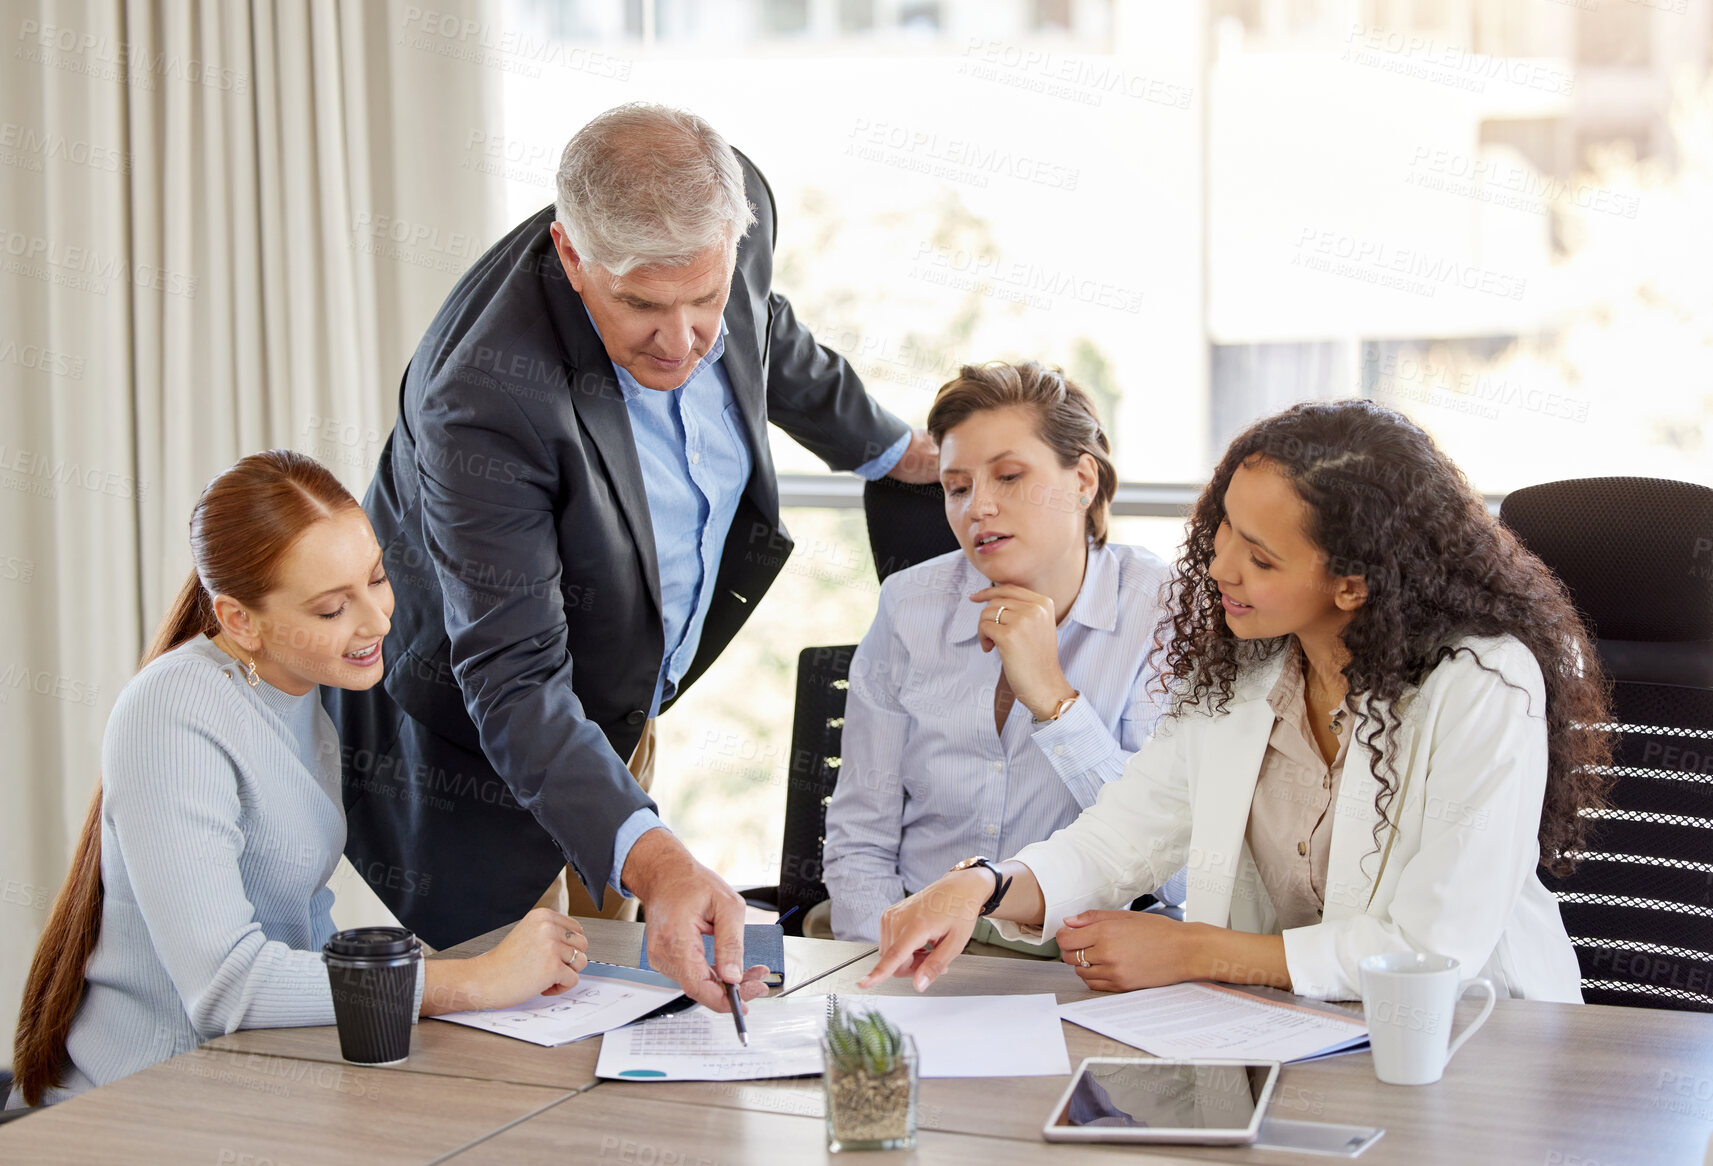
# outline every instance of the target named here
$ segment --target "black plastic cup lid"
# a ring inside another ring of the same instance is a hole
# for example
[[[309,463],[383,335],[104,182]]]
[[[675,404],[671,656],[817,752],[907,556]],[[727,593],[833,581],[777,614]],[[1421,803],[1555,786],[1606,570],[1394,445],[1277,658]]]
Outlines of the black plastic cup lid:
[[[375,926],[337,931],[324,946],[324,953],[340,956],[374,958],[405,956],[419,949],[419,944],[415,936],[405,927]]]

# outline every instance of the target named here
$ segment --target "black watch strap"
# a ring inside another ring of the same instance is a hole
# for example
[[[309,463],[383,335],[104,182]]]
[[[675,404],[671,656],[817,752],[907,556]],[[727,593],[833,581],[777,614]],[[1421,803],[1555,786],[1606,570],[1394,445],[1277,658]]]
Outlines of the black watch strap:
[[[979,917],[986,917],[998,908],[1013,882],[1013,878],[1002,874],[996,865],[986,858],[976,858],[972,864],[989,870],[994,874],[996,884],[994,892],[984,903],[979,913]]]

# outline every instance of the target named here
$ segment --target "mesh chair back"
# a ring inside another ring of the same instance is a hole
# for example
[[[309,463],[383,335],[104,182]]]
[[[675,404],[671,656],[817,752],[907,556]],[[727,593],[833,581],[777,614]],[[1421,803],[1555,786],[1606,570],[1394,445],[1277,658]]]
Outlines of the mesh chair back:
[[[1598,652],[1614,683],[1614,809],[1599,814],[1594,837],[1572,876],[1541,875],[1556,895],[1579,958],[1586,1002],[1713,1011],[1713,489],[1655,479],[1599,478],[1545,484],[1511,493],[1502,504],[1501,519],[1561,577],[1597,639]]]
[[[800,935],[803,918],[809,909],[829,897],[821,878],[826,814],[841,762],[840,749],[851,659],[857,645],[806,647],[799,656],[778,900],[787,933]]]
[[[946,521],[943,489],[938,483],[920,484],[904,483],[889,477],[867,482],[864,488],[864,505],[870,545],[878,577],[882,581],[896,571],[958,549],[957,537]]]

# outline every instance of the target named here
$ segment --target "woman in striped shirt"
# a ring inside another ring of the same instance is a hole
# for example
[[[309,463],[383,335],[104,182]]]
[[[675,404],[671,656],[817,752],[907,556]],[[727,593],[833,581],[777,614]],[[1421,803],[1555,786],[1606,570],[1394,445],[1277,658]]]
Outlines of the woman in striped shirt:
[[[842,939],[876,940],[882,910],[971,856],[1008,854],[1065,826],[1089,805],[1148,736],[1159,714],[1144,665],[1159,617],[1167,566],[1147,549],[1107,542],[1107,512],[1118,481],[1107,438],[1088,394],[1058,372],[1039,364],[966,366],[939,391],[927,424],[940,449],[947,518],[961,549],[898,572],[882,586],[878,615],[853,659],[839,780],[828,810],[824,857],[833,931]]]

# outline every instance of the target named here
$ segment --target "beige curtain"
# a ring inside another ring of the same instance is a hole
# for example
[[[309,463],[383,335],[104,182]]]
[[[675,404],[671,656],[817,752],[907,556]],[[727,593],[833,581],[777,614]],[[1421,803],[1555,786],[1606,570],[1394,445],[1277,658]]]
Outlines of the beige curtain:
[[[397,382],[417,340],[452,282],[502,226],[499,186],[460,163],[468,134],[499,123],[499,63],[476,48],[491,17],[481,0],[437,0],[438,27],[425,27],[424,6],[393,2],[281,0],[49,0],[5,6],[0,32],[8,47],[0,79],[0,743],[0,1064],[6,1063],[22,980],[98,775],[103,722],[189,565],[185,522],[203,483],[240,455],[287,445],[322,457],[360,497],[395,413]]]

